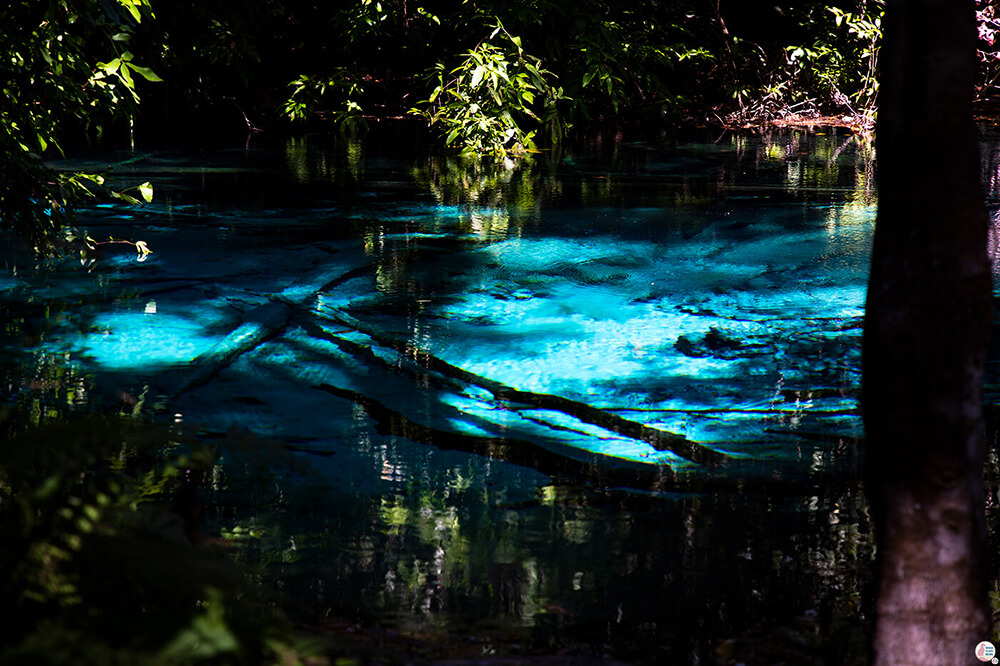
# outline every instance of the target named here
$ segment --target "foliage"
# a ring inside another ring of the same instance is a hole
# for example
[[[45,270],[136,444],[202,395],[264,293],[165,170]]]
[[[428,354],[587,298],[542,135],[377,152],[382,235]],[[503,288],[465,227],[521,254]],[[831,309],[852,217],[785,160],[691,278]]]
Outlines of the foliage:
[[[301,0],[225,0],[209,4],[186,0],[157,4],[155,17],[149,0],[56,0],[41,6],[22,0],[0,10],[8,29],[0,38],[5,98],[0,104],[0,149],[7,158],[0,167],[0,211],[4,226],[34,235],[40,248],[64,225],[70,204],[102,187],[96,177],[52,173],[38,158],[59,148],[61,136],[86,130],[95,135],[136,122],[139,133],[191,127],[177,121],[212,112],[195,126],[211,132],[223,124],[238,130],[266,128],[268,120],[323,121],[323,126],[354,136],[364,135],[378,120],[414,114],[426,120],[448,146],[463,154],[467,161],[503,162],[601,128],[650,132],[686,122],[760,121],[796,113],[848,113],[870,123],[877,104],[876,72],[883,0],[812,1],[788,10],[755,0],[746,3],[660,2],[650,0],[610,3],[603,0],[451,3],[397,0],[353,0],[333,6]],[[994,38],[1000,26],[992,2],[977,0],[983,68],[980,97],[994,93],[1000,70]],[[162,77],[164,82],[148,89],[153,101],[138,115],[138,88]]]
[[[977,17],[979,44],[978,53],[981,64],[977,97],[982,98],[991,93],[997,92],[1000,79],[1000,52],[998,52],[997,36],[1000,32],[1000,18],[994,3],[990,0],[977,0]]]
[[[450,71],[441,59],[435,68],[435,88],[428,102],[432,110],[417,110],[441,128],[447,144],[458,143],[466,157],[505,159],[533,150],[538,138],[545,138],[550,145],[557,144],[575,123],[587,126],[606,117],[629,118],[648,113],[660,121],[676,112],[684,94],[670,89],[665,80],[678,71],[679,66],[711,61],[711,49],[685,43],[684,2],[666,10],[661,3],[636,2],[620,9],[597,2],[574,3],[538,2],[531,6],[485,3],[478,5],[478,12],[455,22],[492,27],[491,36],[466,53],[463,61]],[[507,68],[514,66],[514,75],[504,77]]]
[[[276,88],[274,71],[281,71],[284,78],[294,69],[296,60],[289,50],[298,46],[289,42],[287,24],[294,16],[294,1],[287,3],[274,0],[219,0],[209,3],[192,0],[152,1],[156,9],[156,20],[144,22],[137,34],[137,52],[154,67],[167,84],[151,91],[152,104],[144,105],[143,116],[150,124],[149,131],[158,136],[168,129],[177,128],[186,133],[193,129],[186,123],[194,116],[211,117],[215,127],[207,128],[210,132],[218,132],[221,118],[233,119],[241,130],[243,126],[238,109],[248,108],[250,112],[261,97],[273,94]]]
[[[0,529],[5,536],[0,555],[0,609],[5,635],[0,664],[44,663],[81,665],[257,663],[268,652],[292,652],[278,619],[255,600],[255,594],[224,553],[191,543],[198,540],[197,506],[192,485],[214,464],[209,449],[183,439],[174,431],[134,417],[97,417],[48,422],[13,436],[0,449]]]
[[[534,139],[537,129],[527,130],[524,126],[529,122],[537,126],[548,124],[552,141],[557,142],[562,138],[564,128],[556,104],[565,98],[562,89],[551,82],[552,73],[544,69],[539,59],[524,52],[520,38],[510,35],[499,22],[489,37],[467,53],[467,57],[459,66],[447,73],[442,62],[437,65],[437,86],[426,101],[427,109],[416,111],[428,118],[431,125],[440,124],[446,134],[446,145],[459,144],[463,156],[492,158],[498,161],[520,156],[536,150]],[[489,41],[499,36],[500,46]]]
[[[32,238],[39,249],[51,248],[52,237],[66,225],[68,208],[75,202],[94,193],[104,181],[97,175],[58,173],[43,164],[42,155],[62,151],[61,143],[68,130],[85,131],[101,135],[110,123],[133,118],[139,99],[135,78],[160,81],[154,71],[137,63],[128,47],[141,20],[152,16],[149,0],[118,0],[114,4],[97,0],[56,0],[42,4],[25,0],[9,3],[0,9],[0,20],[6,27],[0,37],[0,155],[0,220],[3,228],[13,229]]]
[[[816,114],[833,111],[850,114],[869,126],[874,124],[878,93],[878,56],[882,38],[881,18],[884,8],[884,0],[859,0],[845,8],[838,5],[816,4],[804,10],[796,20],[814,40],[807,43],[802,42],[784,47],[787,74],[776,71],[769,75],[769,83],[758,92],[752,109],[741,109],[745,118],[763,117],[806,111]],[[996,37],[1000,30],[1000,23],[994,3],[989,0],[976,0],[976,16],[979,37],[978,54],[980,65],[977,98],[983,101],[995,94],[1000,76],[1000,57],[996,45]]]
[[[812,44],[787,46],[785,51],[789,72],[787,79],[788,102],[794,103],[809,99],[811,110],[817,113],[827,110],[839,110],[872,124],[877,102],[878,85],[877,74],[878,52],[881,41],[881,19],[885,0],[861,0],[855,12],[850,12],[836,6],[819,6],[805,13],[802,20],[815,28],[810,31],[818,37]]]
[[[364,94],[364,88],[343,69],[332,76],[322,77],[304,74],[296,79],[290,84],[293,90],[290,96],[283,104],[283,112],[292,121],[304,121],[308,119],[311,110],[318,108],[337,92],[342,99],[341,108],[333,113],[332,121],[342,133],[353,136],[364,133],[368,129],[368,125],[362,114],[362,108],[356,100]]]
[[[849,34],[853,36],[857,42],[857,51],[862,67],[858,70],[853,92],[849,97],[854,103],[854,107],[840,99],[834,100],[844,104],[856,115],[873,116],[876,107],[878,88],[878,54],[882,38],[881,19],[884,9],[884,0],[870,0],[861,4],[860,12],[855,14],[849,13],[834,7],[829,8],[835,19],[837,26],[847,26]]]
[[[288,27],[298,74],[291,82],[291,93],[280,106],[283,115],[294,120],[329,117],[331,107],[336,126],[351,128],[355,120],[409,112],[427,119],[446,142],[469,157],[500,162],[561,140],[577,122],[585,127],[612,117],[627,119],[647,115],[659,121],[677,114],[686,92],[671,82],[694,80],[687,72],[713,60],[711,44],[698,43],[690,13],[693,4],[685,2],[670,5],[642,0],[619,7],[592,0],[571,4],[542,0],[533,3],[465,2],[448,8],[399,2],[358,0],[341,9],[318,13],[298,4],[291,12],[296,18]],[[417,107],[408,99],[419,94]]]

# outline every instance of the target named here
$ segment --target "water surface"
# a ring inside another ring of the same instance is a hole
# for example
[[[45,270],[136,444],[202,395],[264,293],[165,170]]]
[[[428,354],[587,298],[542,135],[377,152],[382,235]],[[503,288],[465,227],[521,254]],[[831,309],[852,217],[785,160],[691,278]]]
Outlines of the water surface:
[[[145,240],[153,255],[39,263],[10,258],[3,276],[10,397],[40,420],[80,408],[152,414],[220,445],[220,459],[206,497],[206,530],[239,543],[238,557],[281,591],[293,615],[305,622],[364,621],[400,629],[486,636],[548,651],[566,647],[646,662],[719,661],[785,653],[791,661],[851,656],[860,647],[867,618],[860,600],[872,554],[870,525],[857,480],[858,399],[861,319],[875,206],[870,154],[849,135],[795,133],[765,139],[745,136],[665,148],[623,144],[536,163],[515,172],[469,172],[454,162],[381,145],[292,139],[230,150],[138,152],[74,161],[73,168],[107,168],[125,185],[151,180],[156,201],[137,209],[101,203],[81,212],[79,226],[93,237]]]

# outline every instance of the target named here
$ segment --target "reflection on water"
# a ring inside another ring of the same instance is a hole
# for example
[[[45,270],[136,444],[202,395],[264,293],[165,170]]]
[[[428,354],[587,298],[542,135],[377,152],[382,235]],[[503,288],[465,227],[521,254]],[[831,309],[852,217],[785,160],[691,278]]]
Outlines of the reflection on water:
[[[393,478],[397,491],[367,500],[321,492],[296,499],[287,496],[287,509],[278,513],[262,507],[246,520],[260,537],[240,550],[247,563],[279,581],[288,596],[315,604],[304,616],[314,621],[317,609],[330,613],[334,619],[362,617],[415,633],[447,631],[457,640],[465,633],[501,642],[519,627],[526,645],[536,650],[584,645],[647,663],[736,663],[773,663],[777,657],[797,663],[844,663],[844,657],[863,655],[863,590],[873,554],[868,514],[853,484],[847,480],[836,489],[816,488],[813,495],[734,491],[670,496],[653,496],[579,486],[541,485],[532,499],[503,503],[497,484],[481,485],[488,472],[454,470],[446,482],[429,486],[414,478]],[[301,503],[324,502],[303,514]]]
[[[856,476],[860,326],[875,201],[870,150],[847,135],[791,133],[767,138],[740,136],[664,150],[642,145],[614,145],[607,154],[544,155],[514,171],[470,171],[455,161],[352,141],[326,148],[304,138],[247,152],[133,155],[116,169],[118,178],[153,181],[158,201],[137,210],[101,206],[82,213],[80,222],[93,237],[142,237],[155,252],[148,261],[96,265],[87,272],[70,260],[37,266],[12,253],[3,272],[5,428],[11,430],[81,409],[112,410],[173,420],[227,446],[204,494],[206,528],[233,542],[235,555],[279,590],[294,616],[309,623],[362,620],[417,631],[447,632],[548,650],[575,647],[649,663],[839,663],[862,660],[867,611],[862,600],[873,553],[870,523]],[[242,446],[224,433],[248,432]]]

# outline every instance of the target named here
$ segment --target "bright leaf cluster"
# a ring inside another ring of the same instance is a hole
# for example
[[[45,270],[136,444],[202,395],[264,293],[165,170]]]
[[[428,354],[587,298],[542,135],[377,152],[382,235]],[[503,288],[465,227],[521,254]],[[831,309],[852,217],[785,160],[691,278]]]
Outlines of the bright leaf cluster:
[[[51,150],[61,151],[60,140],[69,130],[102,133],[106,124],[120,118],[132,118],[139,100],[133,73],[153,82],[160,80],[151,69],[136,64],[126,48],[142,18],[153,15],[148,0],[119,0],[110,3],[99,0],[55,0],[43,3],[26,0],[15,0],[0,8],[0,21],[5,27],[0,34],[0,151],[0,219],[4,228],[13,228],[34,239],[37,249],[43,249],[64,225],[68,206],[104,182],[93,174],[68,174],[55,172],[42,164],[42,156]]]

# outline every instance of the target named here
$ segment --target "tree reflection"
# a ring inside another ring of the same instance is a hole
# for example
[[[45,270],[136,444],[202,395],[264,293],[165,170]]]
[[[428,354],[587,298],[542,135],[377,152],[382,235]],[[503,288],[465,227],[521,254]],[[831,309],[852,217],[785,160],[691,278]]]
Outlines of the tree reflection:
[[[309,494],[318,508],[295,517],[277,515],[264,504],[258,505],[255,526],[267,525],[269,544],[296,544],[295,560],[280,562],[269,556],[266,575],[297,600],[303,618],[352,617],[362,608],[385,624],[405,631],[487,635],[504,628],[530,627],[524,645],[549,648],[609,645],[620,658],[714,659],[718,655],[760,663],[780,656],[801,660],[834,658],[834,663],[862,663],[868,617],[862,598],[874,552],[866,506],[853,484],[814,488],[812,496],[723,493],[709,495],[645,497],[619,491],[550,485],[540,489],[536,499],[507,505],[492,490],[488,469],[478,465],[453,476],[449,484],[404,482],[407,491],[366,500],[323,491],[321,502],[293,476],[280,481],[293,506]],[[234,493],[249,479],[229,486]]]

